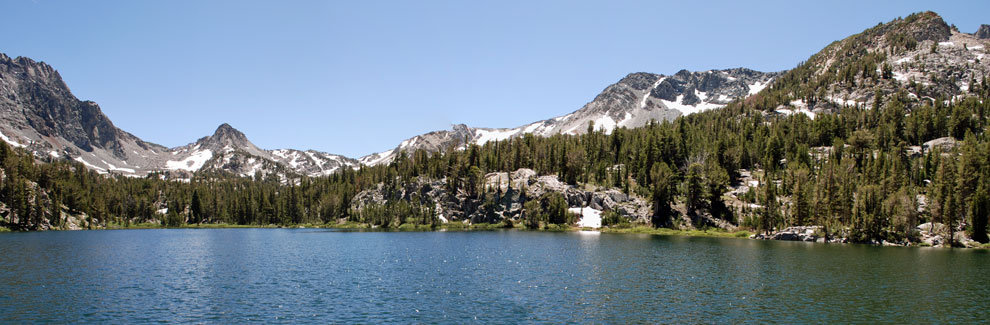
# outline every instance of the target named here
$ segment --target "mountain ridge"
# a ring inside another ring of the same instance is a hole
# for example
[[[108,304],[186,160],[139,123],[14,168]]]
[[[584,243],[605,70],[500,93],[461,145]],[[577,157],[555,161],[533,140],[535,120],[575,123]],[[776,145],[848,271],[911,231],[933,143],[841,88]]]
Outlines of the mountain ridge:
[[[450,130],[435,131],[408,138],[392,149],[358,158],[363,164],[372,166],[392,161],[400,151],[410,152],[422,149],[431,152],[449,148],[458,148],[468,144],[482,145],[491,141],[502,141],[528,134],[539,136],[550,136],[556,134],[585,134],[589,122],[594,122],[594,129],[609,133],[617,127],[640,127],[652,121],[672,120],[680,116],[723,107],[734,100],[743,98],[760,91],[783,72],[761,72],[745,68],[726,69],[693,72],[686,70],[681,70],[671,76],[642,72],[630,73],[604,89],[589,102],[573,112],[512,128],[469,127],[463,124],[454,125]]]
[[[0,138],[16,146],[27,147],[39,158],[72,159],[100,172],[139,176],[161,171],[174,178],[188,178],[200,170],[229,173],[245,177],[274,174],[282,178],[295,175],[316,176],[328,175],[342,168],[356,168],[392,162],[401,152],[410,153],[420,150],[435,152],[506,140],[526,135],[582,134],[591,129],[608,133],[619,127],[640,127],[651,121],[672,120],[681,116],[723,107],[737,100],[770,102],[778,114],[802,113],[811,117],[824,112],[834,112],[845,105],[870,105],[874,98],[909,88],[908,95],[918,100],[935,100],[933,94],[954,93],[964,97],[970,80],[990,71],[990,67],[984,58],[987,41],[979,36],[985,33],[986,25],[971,35],[950,28],[936,13],[923,12],[877,26],[829,45],[794,69],[780,72],[761,72],[745,68],[699,71],[681,70],[671,75],[635,72],[606,87],[589,102],[571,113],[510,128],[473,127],[462,124],[408,138],[392,149],[357,158],[353,158],[312,150],[280,149],[264,150],[251,143],[246,135],[224,122],[213,133],[186,145],[170,148],[146,141],[116,127],[94,102],[80,100],[73,95],[55,68],[25,57],[11,58],[0,52]],[[774,92],[772,84],[779,82],[791,83],[809,78],[815,87],[798,93],[782,94]],[[933,76],[930,70],[950,72]]]
[[[356,161],[342,156],[310,150],[305,152],[292,149],[266,150],[259,148],[249,141],[246,135],[226,123],[221,124],[212,135],[203,137],[189,144],[172,148],[145,141],[115,126],[95,102],[81,100],[75,97],[56,69],[47,64],[24,57],[11,58],[0,52],[0,119],[0,139],[19,147],[27,148],[41,159],[72,159],[100,173],[113,173],[128,176],[142,176],[160,172],[171,178],[188,178],[205,166],[215,171],[223,171],[242,176],[252,176],[259,171],[263,175],[275,173],[312,176],[326,175],[343,166],[356,166]]]

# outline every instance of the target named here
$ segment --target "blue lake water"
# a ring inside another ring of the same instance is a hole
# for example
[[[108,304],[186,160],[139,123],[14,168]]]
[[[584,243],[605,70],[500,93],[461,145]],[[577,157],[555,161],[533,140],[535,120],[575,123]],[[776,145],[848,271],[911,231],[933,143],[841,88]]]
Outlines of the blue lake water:
[[[147,322],[152,321],[235,322],[494,322],[498,323],[547,322],[641,323],[646,322],[987,322],[990,317],[990,253],[980,250],[876,247],[730,239],[571,232],[561,233],[519,231],[461,232],[362,232],[304,229],[174,229],[13,233],[0,233],[0,322]]]

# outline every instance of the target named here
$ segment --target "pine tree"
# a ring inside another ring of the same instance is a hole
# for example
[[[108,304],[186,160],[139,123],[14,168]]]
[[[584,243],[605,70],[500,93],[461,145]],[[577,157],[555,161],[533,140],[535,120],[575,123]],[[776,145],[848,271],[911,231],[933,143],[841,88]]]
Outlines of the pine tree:
[[[704,185],[703,173],[704,167],[699,163],[692,163],[688,168],[686,177],[683,184],[684,188],[683,193],[685,196],[685,203],[689,213],[695,213],[695,211],[704,207]]]
[[[652,195],[653,216],[651,221],[654,227],[670,226],[673,219],[673,211],[670,207],[670,203],[673,201],[674,197],[673,189],[671,185],[674,181],[674,173],[665,162],[660,162],[654,165],[652,173],[653,184]]]
[[[990,199],[987,194],[987,189],[981,187],[974,196],[970,211],[970,221],[971,227],[970,231],[972,239],[981,243],[988,243],[990,240],[987,233],[988,219],[988,215],[990,215]]]
[[[776,186],[773,181],[768,178],[765,181],[762,205],[763,207],[760,217],[760,230],[763,230],[768,236],[776,224],[780,214],[779,207],[776,197]]]
[[[194,191],[192,197],[191,204],[190,208],[191,218],[190,222],[199,224],[203,222],[203,208],[199,193],[198,191]]]

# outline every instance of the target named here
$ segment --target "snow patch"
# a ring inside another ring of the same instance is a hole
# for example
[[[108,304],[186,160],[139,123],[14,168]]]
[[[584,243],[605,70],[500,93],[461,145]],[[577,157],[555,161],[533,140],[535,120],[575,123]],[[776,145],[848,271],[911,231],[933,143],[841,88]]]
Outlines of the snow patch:
[[[366,165],[370,166],[374,166],[384,162],[388,162],[392,158],[391,156],[394,150],[395,149],[391,149],[386,151],[361,158],[360,162]]]
[[[748,95],[753,95],[758,93],[767,87],[773,79],[774,78],[771,78],[764,82],[756,82],[752,84],[748,85],[749,90]]]
[[[790,104],[794,109],[779,108],[775,111],[781,114],[790,115],[799,113],[807,116],[811,119],[814,119],[816,114],[807,108],[806,102],[805,104],[803,100],[791,100]]]
[[[477,129],[475,130],[477,138],[474,142],[479,145],[483,145],[491,141],[504,141],[519,133],[519,129],[490,130],[489,130]]]
[[[11,139],[6,136],[1,132],[0,133],[0,139],[1,139],[6,142],[15,147],[26,147],[26,145],[21,144]]]
[[[405,140],[398,146],[401,148],[406,148],[412,146],[416,144],[419,138],[418,136],[413,138]]]
[[[134,174],[135,172],[135,170],[130,168],[119,168],[114,165],[107,163],[108,167],[109,165],[109,170],[114,171],[119,171]]]
[[[98,170],[96,171],[101,174],[105,174],[106,173],[106,169],[93,165],[86,161],[81,157],[77,157],[73,159],[92,169]]]
[[[688,105],[682,104],[683,99],[684,95],[679,95],[676,99],[676,101],[669,101],[661,99],[661,102],[667,107],[671,109],[675,109],[682,112],[684,116],[687,115],[704,111],[723,107],[724,105],[713,103],[703,102],[693,105]]]
[[[837,96],[827,96],[828,100],[838,105],[852,106],[856,106],[860,105],[860,102],[853,100],[849,99],[849,100],[841,98]]]
[[[530,124],[530,125],[523,129],[522,133],[531,133],[542,125],[544,125],[540,122],[538,122],[536,123]]]
[[[203,167],[207,160],[209,160],[214,155],[210,149],[193,152],[189,157],[180,161],[173,161],[171,160],[166,162],[166,169],[175,170],[181,170],[196,171]]]
[[[577,227],[601,228],[602,224],[601,213],[603,211],[587,207],[583,208],[569,208],[568,211],[572,213],[579,214],[583,217],[577,222]]]
[[[605,134],[609,134],[616,128],[617,124],[612,118],[606,115],[607,116],[602,116],[595,120],[594,121],[594,130],[604,130]],[[628,116],[628,111],[627,114]]]

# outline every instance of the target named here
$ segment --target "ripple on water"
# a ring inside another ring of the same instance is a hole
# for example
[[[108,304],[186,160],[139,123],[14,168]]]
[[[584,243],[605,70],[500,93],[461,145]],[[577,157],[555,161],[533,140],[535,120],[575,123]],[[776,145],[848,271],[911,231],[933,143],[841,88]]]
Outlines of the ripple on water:
[[[985,320],[990,314],[983,304],[990,292],[990,281],[985,280],[990,258],[986,252],[769,242],[751,240],[603,234],[596,232],[552,233],[519,231],[398,233],[317,231],[284,229],[196,229],[22,233],[0,233],[0,322],[115,322],[186,321],[247,322],[450,322],[477,321],[508,323],[527,322],[599,322],[614,323],[779,321],[784,322],[964,322]]]

